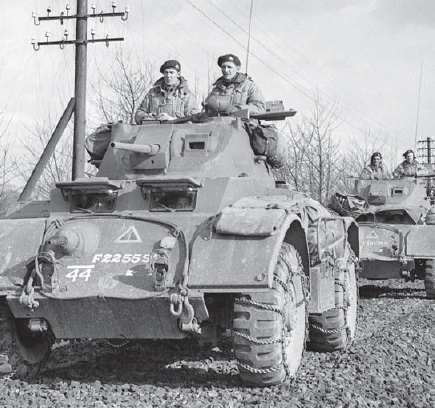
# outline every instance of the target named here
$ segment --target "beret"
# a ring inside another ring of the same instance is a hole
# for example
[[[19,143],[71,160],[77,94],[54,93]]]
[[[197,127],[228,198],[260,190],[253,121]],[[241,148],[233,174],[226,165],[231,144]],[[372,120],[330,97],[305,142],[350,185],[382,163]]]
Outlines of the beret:
[[[379,152],[374,152],[371,157],[371,161],[372,160],[376,157],[380,157],[378,158],[382,159],[382,154]]]
[[[405,156],[409,153],[412,153],[415,157],[414,151],[410,149],[408,150],[404,153],[403,152],[403,157],[407,157]]]
[[[169,60],[165,62],[164,63],[160,68],[160,72],[163,73],[165,69],[172,68],[180,72],[181,68],[181,67],[180,63],[176,60]]]
[[[225,62],[231,62],[235,64],[237,66],[241,66],[241,63],[238,57],[233,54],[227,54],[219,57],[217,63],[219,67]]]

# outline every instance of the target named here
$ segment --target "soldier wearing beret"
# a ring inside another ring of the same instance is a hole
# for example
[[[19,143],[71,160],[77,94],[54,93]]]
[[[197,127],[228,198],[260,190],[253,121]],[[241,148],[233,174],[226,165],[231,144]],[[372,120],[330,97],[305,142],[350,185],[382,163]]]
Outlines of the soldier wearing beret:
[[[370,164],[364,167],[360,175],[360,179],[367,180],[377,180],[392,179],[387,169],[384,169],[382,162],[382,156],[380,152],[374,152],[371,157]]]
[[[195,95],[189,90],[186,79],[180,75],[181,67],[180,63],[175,60],[168,60],[160,67],[160,71],[164,76],[155,82],[145,97],[135,115],[135,121],[139,124],[147,120],[157,120],[164,121],[192,115],[198,112]]]
[[[419,169],[420,168],[419,163],[415,158],[414,150],[407,150],[402,156],[406,159],[396,167],[393,173],[393,177],[397,179],[397,178],[412,177],[416,177]]]
[[[212,86],[211,92],[206,99],[204,103],[205,112],[210,116],[215,116],[219,114],[231,114],[239,110],[248,108],[251,113],[261,113],[265,112],[265,100],[263,95],[259,88],[248,75],[240,72],[241,63],[238,57],[233,54],[227,54],[219,57],[217,62],[222,71],[222,75]]]

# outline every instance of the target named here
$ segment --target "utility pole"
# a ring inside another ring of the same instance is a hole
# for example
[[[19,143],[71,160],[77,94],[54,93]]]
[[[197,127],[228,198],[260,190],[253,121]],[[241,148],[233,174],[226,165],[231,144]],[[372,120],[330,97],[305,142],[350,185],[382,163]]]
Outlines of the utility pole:
[[[66,6],[66,13],[61,11],[60,15],[54,16],[50,15],[52,9],[47,7],[47,16],[43,17],[39,17],[34,13],[32,15],[35,25],[39,25],[41,21],[58,20],[63,25],[65,20],[76,19],[76,40],[68,40],[68,30],[65,30],[63,39],[58,41],[49,41],[49,33],[46,33],[47,42],[38,42],[32,38],[32,44],[36,52],[44,45],[59,45],[62,50],[66,44],[75,44],[75,95],[74,118],[74,130],[73,153],[72,176],[73,180],[84,176],[85,154],[85,150],[84,146],[86,126],[86,98],[87,52],[87,44],[97,42],[105,42],[108,47],[110,41],[123,41],[125,38],[94,38],[95,32],[91,31],[91,39],[88,39],[87,32],[87,20],[90,18],[98,18],[102,23],[105,17],[114,17],[119,16],[123,20],[127,20],[129,11],[127,7],[124,12],[116,12],[116,3],[112,1],[112,12],[104,13],[106,12],[96,13],[96,5],[92,5],[92,13],[88,15],[88,0],[77,0],[77,6],[76,15],[69,15],[70,7],[68,3]]]
[[[76,32],[75,61],[75,98],[76,102],[75,106],[74,123],[73,161],[72,170],[72,179],[83,177],[84,173],[85,155],[84,140],[85,142],[86,116],[86,90],[87,68],[87,20],[86,16],[87,12],[87,0],[77,0],[77,7]]]
[[[417,145],[418,157],[421,163],[425,163],[430,164],[435,163],[435,156],[433,152],[434,148],[432,147],[434,140],[429,137],[425,140],[419,140]],[[427,188],[431,188],[433,184],[432,178],[427,178]],[[433,172],[435,170],[431,164],[430,168]]]
[[[433,144],[434,140],[427,136],[426,140],[419,140],[417,145],[418,157],[423,163],[435,163],[435,155],[433,151],[434,149]]]

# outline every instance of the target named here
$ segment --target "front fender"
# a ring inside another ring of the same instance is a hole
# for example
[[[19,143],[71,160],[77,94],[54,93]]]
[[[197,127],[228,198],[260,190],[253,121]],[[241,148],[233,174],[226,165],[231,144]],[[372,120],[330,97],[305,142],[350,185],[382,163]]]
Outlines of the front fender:
[[[417,225],[410,227],[408,232],[405,236],[405,255],[415,258],[435,258],[435,225]]]
[[[300,218],[295,213],[287,213],[281,209],[249,208],[237,208],[229,207],[224,210],[216,222],[203,224],[192,246],[189,273],[189,287],[210,292],[237,292],[247,289],[251,291],[263,289],[272,286],[273,273],[282,242],[286,241],[302,248],[307,245],[304,239],[300,236],[303,232]],[[293,238],[293,231],[297,234],[297,238]]]
[[[42,241],[45,228],[46,218],[37,218],[35,219],[4,219],[0,221],[0,295],[6,293],[10,290],[16,288],[16,285],[22,285],[27,272],[27,265],[34,260]]]

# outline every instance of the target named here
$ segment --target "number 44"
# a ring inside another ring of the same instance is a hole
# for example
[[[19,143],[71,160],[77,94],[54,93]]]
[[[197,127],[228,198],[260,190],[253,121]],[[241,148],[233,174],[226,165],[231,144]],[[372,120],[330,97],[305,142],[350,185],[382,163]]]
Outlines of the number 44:
[[[87,282],[91,276],[91,273],[92,269],[90,268],[83,270],[76,268],[67,274],[66,277],[72,280],[72,282],[74,282],[78,279],[84,279],[86,283]]]

